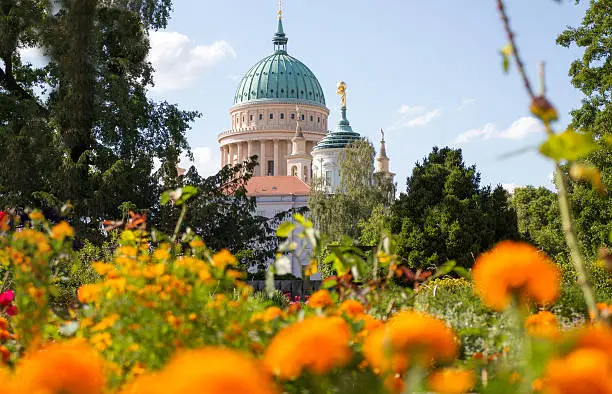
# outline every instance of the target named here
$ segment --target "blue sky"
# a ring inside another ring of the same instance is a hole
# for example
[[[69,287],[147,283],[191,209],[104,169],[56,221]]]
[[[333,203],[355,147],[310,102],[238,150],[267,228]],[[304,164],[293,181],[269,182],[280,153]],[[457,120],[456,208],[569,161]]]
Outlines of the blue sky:
[[[515,69],[507,76],[502,71],[499,50],[506,42],[494,1],[472,0],[384,0],[375,2],[370,0],[285,0],[283,21],[289,39],[288,52],[305,63],[317,76],[326,94],[327,106],[331,109],[330,125],[335,125],[339,116],[339,101],[335,93],[336,82],[343,79],[348,85],[349,118],[354,129],[377,144],[380,128],[387,130],[388,152],[400,191],[405,189],[405,181],[415,163],[428,154],[434,145],[462,147],[466,164],[476,164],[484,184],[524,185],[529,184],[551,186],[552,163],[539,157],[534,148],[543,140],[543,133],[529,113],[529,102]],[[216,137],[219,132],[230,128],[229,110],[240,78],[253,64],[273,52],[271,39],[276,27],[277,2],[273,0],[227,0],[220,2],[175,0],[172,20],[165,31],[152,34],[151,60],[156,68],[157,85],[151,94],[156,98],[180,104],[183,108],[199,110],[204,115],[187,135],[196,156],[196,165],[206,174],[219,168],[219,151]],[[571,2],[557,3],[551,0],[509,1],[508,10],[526,66],[535,82],[539,61],[546,61],[548,91],[561,116],[558,128],[564,127],[569,121],[569,111],[579,105],[581,96],[571,85],[567,73],[571,61],[581,55],[580,50],[561,48],[554,43],[556,37],[567,25],[578,26],[587,5],[576,6]],[[532,146],[534,151],[503,159],[503,155]]]

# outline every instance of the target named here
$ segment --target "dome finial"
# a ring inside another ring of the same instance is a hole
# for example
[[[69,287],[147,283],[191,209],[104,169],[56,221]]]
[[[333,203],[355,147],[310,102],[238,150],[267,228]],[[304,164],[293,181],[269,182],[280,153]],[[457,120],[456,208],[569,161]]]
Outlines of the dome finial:
[[[349,125],[349,122],[346,115],[347,111],[347,101],[346,97],[347,85],[344,81],[340,81],[337,85],[337,94],[340,96],[341,100],[341,109],[342,119],[339,124],[345,125]]]
[[[276,52],[285,52],[286,54],[287,49],[287,45],[288,39],[284,32],[282,21],[282,0],[279,0],[278,19],[278,24],[277,31],[273,39],[274,47]]]

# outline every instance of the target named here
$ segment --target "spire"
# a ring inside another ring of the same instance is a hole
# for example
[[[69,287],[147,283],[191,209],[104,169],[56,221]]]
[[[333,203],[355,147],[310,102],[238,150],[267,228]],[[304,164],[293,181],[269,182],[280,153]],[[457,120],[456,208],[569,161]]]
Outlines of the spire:
[[[287,45],[288,39],[284,32],[282,21],[282,0],[279,0],[278,18],[278,22],[277,31],[274,36],[273,40],[274,46],[276,52],[287,52]]]
[[[384,132],[384,131],[381,127],[381,132],[382,138],[380,143],[379,158],[383,158],[388,159],[386,151],[385,141]]]
[[[385,176],[393,177],[395,175],[390,172],[389,168],[389,164],[390,160],[387,155],[386,150],[385,142],[384,133],[383,129],[381,129],[381,133],[382,137],[380,143],[380,147],[378,155],[376,159],[377,165],[376,173],[380,173],[385,174]]]

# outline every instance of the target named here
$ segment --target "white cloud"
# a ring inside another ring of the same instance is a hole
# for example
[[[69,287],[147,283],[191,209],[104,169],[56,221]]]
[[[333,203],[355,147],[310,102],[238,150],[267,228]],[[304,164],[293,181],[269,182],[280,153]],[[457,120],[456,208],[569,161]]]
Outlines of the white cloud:
[[[187,87],[199,77],[202,73],[229,58],[236,58],[236,53],[231,45],[225,41],[217,41],[209,45],[195,45],[189,37],[178,32],[158,31],[150,31],[150,38],[151,49],[149,53],[149,58],[155,69],[154,81],[156,85],[155,90],[166,90],[181,89]]]
[[[192,161],[185,155],[182,156],[178,166],[187,170],[193,165],[196,167],[199,175],[203,177],[214,175],[220,170],[220,160],[218,155],[214,154],[212,149],[208,147],[196,147],[192,149],[194,160]]]
[[[511,140],[521,140],[533,133],[543,133],[543,127],[537,119],[533,117],[520,117],[517,121],[513,122],[511,126],[501,131],[495,124],[491,123],[485,124],[482,128],[469,130],[457,136],[454,142],[458,144],[469,142],[470,140],[478,138],[485,140],[491,138]]]
[[[44,55],[41,49],[36,47],[31,47],[29,48],[20,48],[19,51],[23,63],[29,63],[33,66],[39,68],[45,67],[49,62],[47,58]]]
[[[511,183],[507,183],[509,184],[502,184],[502,187],[511,194],[513,194],[516,189],[519,188],[524,187],[524,185],[517,184]]]
[[[394,124],[387,129],[390,131],[424,126],[428,124],[440,115],[441,109],[428,110],[425,106],[409,106],[404,104],[399,109],[397,118]]]
[[[460,111],[464,110],[464,109],[473,105],[476,101],[474,98],[463,98],[458,107],[456,108]]]

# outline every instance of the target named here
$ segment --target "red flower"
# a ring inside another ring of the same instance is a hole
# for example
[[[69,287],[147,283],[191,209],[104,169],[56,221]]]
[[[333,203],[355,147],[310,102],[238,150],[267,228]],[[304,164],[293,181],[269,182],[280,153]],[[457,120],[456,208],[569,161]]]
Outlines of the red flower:
[[[9,305],[5,310],[5,314],[9,316],[13,316],[17,315],[18,311],[17,307],[14,305]]]
[[[15,297],[13,290],[9,290],[0,294],[0,306],[7,306],[12,303]],[[5,213],[3,212],[0,211],[0,213]],[[1,222],[1,217],[0,220]]]

